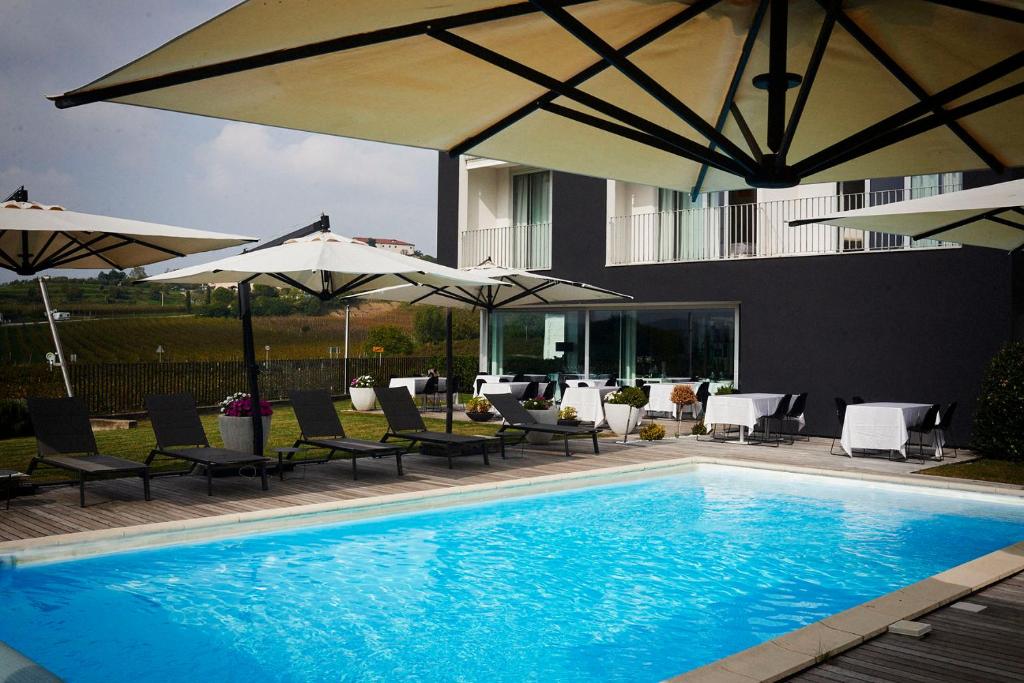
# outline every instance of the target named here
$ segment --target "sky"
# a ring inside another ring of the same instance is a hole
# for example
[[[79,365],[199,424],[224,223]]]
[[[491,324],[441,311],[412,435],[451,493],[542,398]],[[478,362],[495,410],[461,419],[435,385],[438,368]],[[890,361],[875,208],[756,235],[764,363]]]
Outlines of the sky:
[[[79,211],[202,229],[272,237],[308,224],[327,212],[334,231],[351,236],[362,235],[403,239],[433,255],[436,243],[436,152],[105,103],[59,111],[45,96],[65,92],[106,74],[237,3],[224,0],[4,0],[4,38],[0,43],[0,200],[24,184],[31,200]],[[167,261],[146,268],[150,274],[231,254],[235,249]],[[0,282],[16,278],[11,272],[0,270]],[[55,275],[84,275],[85,271],[53,271]]]

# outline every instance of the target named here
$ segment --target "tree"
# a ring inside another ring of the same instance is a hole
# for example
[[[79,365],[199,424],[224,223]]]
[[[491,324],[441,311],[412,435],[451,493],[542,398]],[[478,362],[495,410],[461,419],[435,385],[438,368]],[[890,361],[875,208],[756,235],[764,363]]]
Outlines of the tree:
[[[140,266],[136,266],[131,269],[126,276],[127,280],[132,281],[136,281],[141,280],[147,277],[147,274],[144,267]]]
[[[983,379],[972,431],[972,447],[988,457],[1016,461],[1024,461],[1024,342],[1010,342],[994,356]]]
[[[185,290],[185,309],[186,313],[192,313],[192,303],[191,290]]]
[[[411,355],[413,348],[413,342],[410,336],[399,327],[392,325],[382,325],[370,329],[363,344],[364,355],[374,355],[373,347],[378,346],[383,347],[385,355],[394,356]]]
[[[425,344],[439,342],[444,340],[446,334],[444,314],[441,309],[431,306],[419,306],[414,308],[414,332],[418,343]]]
[[[127,277],[125,272],[121,270],[111,269],[110,271],[104,272],[100,272],[97,276],[97,280],[102,283],[115,285],[121,283]]]

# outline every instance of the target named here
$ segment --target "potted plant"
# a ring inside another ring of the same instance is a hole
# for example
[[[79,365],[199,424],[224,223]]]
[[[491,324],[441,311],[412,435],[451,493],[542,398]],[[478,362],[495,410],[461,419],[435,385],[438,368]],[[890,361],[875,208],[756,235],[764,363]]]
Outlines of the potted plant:
[[[617,434],[625,436],[633,431],[642,418],[643,414],[642,408],[647,404],[648,400],[643,391],[636,387],[625,387],[605,396],[605,417],[611,430]]]
[[[472,397],[466,401],[465,407],[467,416],[473,421],[484,422],[489,421],[494,415],[491,409],[492,405],[485,397]]]
[[[375,378],[371,375],[362,375],[352,380],[350,384],[350,395],[352,403],[354,409],[360,411],[368,411],[375,408],[375,394],[373,388],[376,383]]]
[[[566,406],[559,411],[558,416],[558,425],[577,426],[581,423],[578,417],[578,413],[576,408],[571,406]]]
[[[557,423],[558,419],[558,412],[557,408],[553,407],[553,402],[542,398],[533,398],[524,402],[523,406],[535,419],[538,423],[553,425]],[[530,432],[526,434],[526,439],[529,443],[540,444],[549,442],[552,438],[554,434],[535,432]]]
[[[715,393],[717,395],[727,395],[736,393],[736,389],[732,383],[727,383],[718,387]]]
[[[660,440],[664,438],[666,434],[664,427],[652,421],[652,422],[641,427],[639,431],[639,435],[642,440],[651,441]]]
[[[676,429],[676,438],[679,438],[679,423],[683,408],[687,406],[694,406],[698,401],[693,389],[688,385],[684,384],[674,385],[670,398],[670,400],[676,407],[675,415]]]
[[[250,453],[253,448],[253,433],[252,426],[253,404],[249,394],[239,392],[228,396],[220,403],[220,413],[218,423],[222,441],[226,449]],[[262,423],[263,445],[265,446],[270,434],[272,407],[268,401],[260,401],[258,408]]]

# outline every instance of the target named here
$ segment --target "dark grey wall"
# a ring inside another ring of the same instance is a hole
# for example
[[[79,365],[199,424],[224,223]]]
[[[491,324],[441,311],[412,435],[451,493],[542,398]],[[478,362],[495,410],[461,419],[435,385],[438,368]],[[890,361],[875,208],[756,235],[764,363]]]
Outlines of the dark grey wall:
[[[1011,259],[1006,253],[980,248],[782,258],[750,259],[682,264],[605,267],[606,181],[556,172],[553,176],[553,235],[552,274],[632,294],[638,302],[740,302],[740,383],[743,391],[810,392],[807,416],[809,433],[830,435],[837,429],[832,398],[860,395],[872,400],[948,403],[956,399],[960,403],[953,436],[956,443],[966,443],[981,376],[990,357],[1012,336]]]

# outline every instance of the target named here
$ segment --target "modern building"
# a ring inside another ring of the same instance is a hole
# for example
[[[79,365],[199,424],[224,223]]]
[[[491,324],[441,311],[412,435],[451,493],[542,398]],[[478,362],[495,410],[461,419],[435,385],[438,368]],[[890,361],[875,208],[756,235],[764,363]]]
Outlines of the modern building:
[[[788,226],[786,221],[983,185],[1016,176],[971,172],[806,185],[784,190],[748,189],[700,194],[694,199],[685,193],[469,157],[453,159],[439,155],[438,246],[441,263],[468,267],[489,258],[497,264],[536,270],[634,295],[628,304],[553,307],[492,313],[482,340],[481,365],[492,372],[525,371],[657,379],[696,377],[735,382],[744,391],[809,392],[807,432],[825,435],[835,432],[834,397],[959,404],[954,439],[966,443],[981,376],[993,353],[1024,326],[1024,285],[1019,254],[822,225]]]
[[[415,244],[400,240],[388,238],[366,237],[354,237],[353,240],[378,248],[396,252],[405,255],[411,256],[415,254]]]

